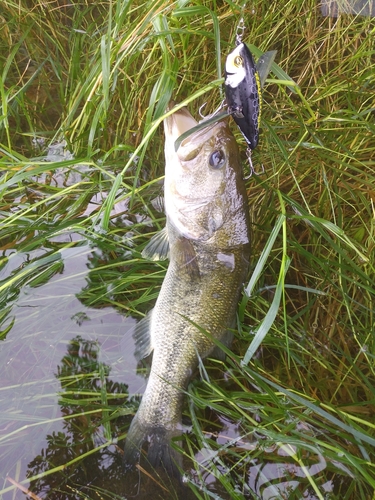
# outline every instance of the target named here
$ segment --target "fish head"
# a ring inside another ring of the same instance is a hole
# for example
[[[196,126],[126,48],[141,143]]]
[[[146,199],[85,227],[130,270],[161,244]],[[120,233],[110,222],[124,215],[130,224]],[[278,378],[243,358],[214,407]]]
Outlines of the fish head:
[[[242,177],[242,169],[237,145],[226,120],[214,123],[193,133],[183,140],[176,151],[175,142],[180,135],[197,125],[196,121],[185,107],[164,119],[166,168],[165,173],[165,205],[168,222],[177,230],[178,234],[190,239],[204,241],[215,238],[225,230],[227,238],[233,242],[241,239],[242,244],[248,236],[237,237],[234,233],[247,233],[247,221],[240,224],[232,224],[240,212],[247,211],[246,193]]]

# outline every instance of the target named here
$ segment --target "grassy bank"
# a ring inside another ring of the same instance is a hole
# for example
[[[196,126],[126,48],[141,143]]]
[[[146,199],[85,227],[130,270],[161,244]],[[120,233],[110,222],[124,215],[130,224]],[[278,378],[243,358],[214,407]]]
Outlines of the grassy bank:
[[[374,361],[374,264],[375,131],[374,20],[344,15],[337,19],[323,18],[315,2],[292,1],[245,5],[245,40],[257,55],[266,50],[277,50],[276,63],[265,85],[260,144],[253,154],[253,163],[266,171],[247,180],[253,237],[252,277],[239,309],[238,331],[225,363],[212,360],[190,385],[186,414],[193,429],[183,437],[182,450],[186,457],[187,482],[197,498],[287,498],[374,499],[375,392]],[[66,253],[89,242],[96,252],[87,286],[78,293],[82,304],[97,308],[115,307],[123,314],[140,318],[153,306],[167,265],[145,262],[140,253],[152,233],[163,227],[164,215],[156,209],[164,170],[163,135],[160,125],[168,101],[185,102],[194,115],[206,100],[205,113],[214,110],[221,101],[222,69],[226,54],[232,49],[241,9],[233,2],[137,2],[127,1],[73,3],[32,1],[19,3],[4,0],[0,8],[0,164],[2,279],[0,286],[0,338],[5,342],[11,339],[18,299],[23,290],[38,289],[63,272]],[[63,385],[62,402],[88,414],[99,405],[107,410],[94,421],[108,441],[118,437],[120,448],[137,401],[128,401],[119,416],[118,391],[94,390],[95,384],[73,386],[83,397],[74,402],[65,394],[70,383]],[[85,365],[86,378],[107,380],[97,365]],[[46,485],[54,467],[53,460],[43,470]],[[36,478],[29,486],[37,495],[43,488]],[[246,161],[244,140],[233,126]],[[84,493],[94,499],[100,486]],[[112,498],[108,484],[100,494]],[[38,321],[37,317],[27,327],[31,333]],[[95,443],[88,453],[100,453]],[[61,484],[70,485],[69,473]],[[81,450],[72,460],[79,462]]]

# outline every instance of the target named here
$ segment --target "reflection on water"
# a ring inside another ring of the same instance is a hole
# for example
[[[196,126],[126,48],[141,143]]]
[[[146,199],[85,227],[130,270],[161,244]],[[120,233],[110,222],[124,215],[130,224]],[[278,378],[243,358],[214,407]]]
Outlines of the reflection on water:
[[[154,284],[144,272],[146,263],[133,258],[133,230],[137,223],[147,224],[147,214],[129,214],[127,199],[114,207],[111,222],[119,231],[114,231],[111,241],[97,238],[91,247],[78,232],[68,231],[54,232],[44,247],[40,244],[25,252],[15,252],[4,246],[0,280],[7,280],[7,287],[1,289],[0,382],[0,497],[6,500],[24,497],[19,486],[27,488],[40,498],[61,499],[98,498],[137,498],[184,499],[195,498],[202,493],[202,498],[229,499],[228,491],[211,472],[215,469],[238,487],[238,498],[269,500],[280,498],[320,498],[309,482],[309,477],[315,480],[321,494],[328,498],[337,486],[352,480],[350,472],[338,462],[328,461],[317,451],[306,451],[301,464],[291,457],[291,448],[281,444],[270,449],[266,447],[262,436],[244,437],[239,423],[225,420],[211,408],[204,409],[205,433],[213,445],[200,449],[195,455],[198,473],[187,460],[184,465],[186,483],[181,485],[157,472],[140,470],[124,475],[122,467],[123,440],[146,385],[145,370],[136,367],[132,334],[136,320],[124,314],[147,312],[156,294],[150,296]],[[88,214],[101,206],[106,194],[89,196],[86,208]],[[236,464],[226,449],[241,449],[241,458]],[[51,181],[61,185],[67,172],[62,168]],[[315,432],[305,425],[300,434]],[[194,435],[187,433],[183,438],[194,440]],[[39,236],[37,229],[30,240]]]
[[[248,484],[251,491],[264,500],[271,500],[277,498],[288,498],[299,489],[301,497],[305,499],[314,500],[318,498],[310,485],[306,487],[306,478],[308,474],[312,477],[316,478],[318,474],[324,471],[327,465],[325,459],[320,453],[316,453],[316,457],[309,457],[309,464],[314,458],[317,462],[304,468],[294,462],[288,462],[284,461],[289,454],[284,447],[280,447],[276,452],[280,457],[285,457],[278,463],[268,463],[264,461],[254,460],[254,464],[249,467],[249,480]],[[320,485],[319,489],[321,493],[328,493],[333,491],[333,482],[330,480]]]
[[[375,3],[371,0],[322,0],[321,5],[321,12],[323,16],[337,17],[341,14],[345,14],[366,16],[375,17]]]
[[[241,423],[235,424],[219,417],[221,428],[215,432],[205,433],[207,446],[194,456],[201,466],[202,480],[210,492],[215,491],[219,498],[227,499],[231,498],[220,489],[214,476],[205,471],[215,464],[216,468],[223,476],[231,477],[240,498],[266,500],[279,500],[286,499],[293,500],[302,499],[315,500],[342,499],[347,491],[347,487],[355,481],[351,471],[337,460],[325,458],[321,451],[315,446],[307,443],[305,449],[298,448],[292,444],[275,443],[269,444],[267,437],[259,433],[253,433],[249,436],[244,436],[241,430]],[[314,435],[318,432],[314,427],[305,423],[297,423],[297,428],[303,433]],[[190,475],[190,480],[199,484],[197,473]],[[236,450],[241,452],[236,456]]]
[[[127,273],[126,260],[121,263],[121,271],[106,281],[103,269],[108,257],[98,248],[83,246],[64,248],[55,261],[41,250],[11,257],[2,270],[4,276],[16,275],[42,257],[51,267],[43,280],[37,282],[34,275],[27,285],[15,287],[9,298],[9,317],[13,318],[13,324],[1,345],[0,356],[0,476],[2,480],[1,496],[5,500],[17,498],[20,492],[7,478],[22,484],[40,498],[62,499],[97,498],[129,498],[135,495],[138,499],[159,498],[197,498],[187,485],[180,485],[158,473],[150,476],[142,470],[124,476],[122,468],[123,439],[145,386],[145,373],[138,372],[133,353],[132,331],[136,322],[110,307],[92,307],[92,298],[100,293],[114,299],[117,280]],[[326,461],[318,451],[306,453],[302,466],[290,457],[291,450],[284,446],[262,449],[262,437],[248,441],[241,436],[241,425],[220,418],[213,410],[207,409],[207,422],[214,422],[211,438],[220,446],[238,447],[247,452],[246,462],[235,465],[212,448],[202,449],[195,456],[202,472],[193,471],[191,463],[185,463],[186,482],[203,489],[216,499],[229,499],[228,494],[216,479],[206,471],[219,460],[218,470],[225,475],[231,475],[238,484],[239,498],[258,498],[264,500],[280,498],[319,498],[307,479],[308,475],[316,479],[320,491],[329,497],[338,479],[351,476],[339,463],[330,464],[331,475],[321,474],[327,467]],[[314,429],[304,429],[311,434]]]
[[[34,459],[28,463],[27,477],[36,477],[44,471],[63,467],[63,471],[43,476],[31,481],[30,489],[42,497],[53,492],[54,498],[82,498],[82,493],[88,484],[91,488],[97,486],[112,491],[110,485],[120,481],[122,469],[121,457],[114,437],[121,435],[121,418],[109,420],[110,413],[126,401],[128,391],[126,385],[112,380],[109,376],[111,369],[107,364],[99,361],[100,347],[97,341],[86,340],[78,336],[69,342],[66,353],[57,368],[56,378],[60,381],[62,391],[60,395],[59,403],[64,420],[61,430],[46,435],[46,445]],[[77,457],[85,457],[82,461],[74,462]],[[77,488],[77,495],[73,492]]]
[[[3,498],[13,498],[12,488],[6,476],[27,485],[25,478],[33,474],[52,469],[96,447],[108,438],[106,434],[110,427],[103,417],[105,413],[104,393],[110,395],[107,404],[116,409],[127,400],[128,394],[142,393],[145,382],[144,377],[136,374],[136,362],[133,357],[131,333],[135,323],[133,319],[124,317],[112,308],[97,309],[84,306],[75,295],[87,286],[88,266],[93,251],[87,246],[64,250],[63,265],[58,273],[51,275],[48,282],[38,287],[22,286],[12,293],[8,312],[14,324],[1,344],[0,355],[0,474]],[[96,464],[99,471],[104,468],[119,454],[114,443],[89,457],[86,473]],[[2,269],[2,276],[17,275],[24,267],[26,262],[36,258],[35,254],[23,255],[19,254]],[[54,488],[64,482],[52,474],[36,482],[36,489]],[[81,483],[85,475],[78,479],[82,465],[77,465],[61,474],[68,477],[72,471],[74,481]],[[122,433],[115,427],[124,423],[118,418],[112,433],[115,438]]]

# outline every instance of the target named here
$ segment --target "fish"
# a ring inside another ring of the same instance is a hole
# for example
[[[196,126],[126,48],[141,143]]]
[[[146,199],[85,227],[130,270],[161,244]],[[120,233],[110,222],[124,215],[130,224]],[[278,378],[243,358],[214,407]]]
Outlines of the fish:
[[[227,57],[225,67],[225,77],[224,86],[226,99],[229,112],[238,126],[247,143],[249,149],[254,150],[258,144],[259,140],[259,129],[262,109],[261,90],[261,81],[256,64],[250,51],[245,43],[240,43]]]
[[[238,147],[226,121],[210,124],[187,137],[175,151],[175,141],[180,135],[198,124],[185,107],[164,118],[165,144],[165,176],[164,187],[166,227],[152,238],[141,254],[150,260],[170,260],[154,309],[137,324],[134,334],[135,344],[135,356],[139,360],[153,353],[150,375],[140,404],[127,433],[124,451],[125,472],[131,470],[140,462],[142,448],[147,444],[147,460],[153,468],[161,467],[171,476],[179,476],[182,465],[181,455],[172,447],[172,441],[180,440],[183,430],[181,419],[185,393],[189,382],[203,359],[210,355],[223,355],[214,339],[229,347],[232,339],[231,329],[235,327],[237,306],[249,268],[250,254],[250,221],[247,196]]]

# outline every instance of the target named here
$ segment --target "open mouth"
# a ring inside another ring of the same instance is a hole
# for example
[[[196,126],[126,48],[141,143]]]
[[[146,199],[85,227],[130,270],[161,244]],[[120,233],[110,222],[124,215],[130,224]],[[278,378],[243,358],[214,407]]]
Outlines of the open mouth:
[[[218,121],[228,117],[228,113],[225,111],[203,120],[201,122],[197,122],[192,116],[186,108],[182,108],[164,120],[166,140],[174,143],[174,151],[177,152],[180,146],[185,147],[192,143],[205,143],[212,134],[211,129],[215,127]],[[173,103],[171,103],[169,109],[173,107]]]
[[[198,123],[186,108],[182,108],[165,119],[165,125],[166,123],[165,131],[168,138],[174,141],[183,134],[197,125]]]

